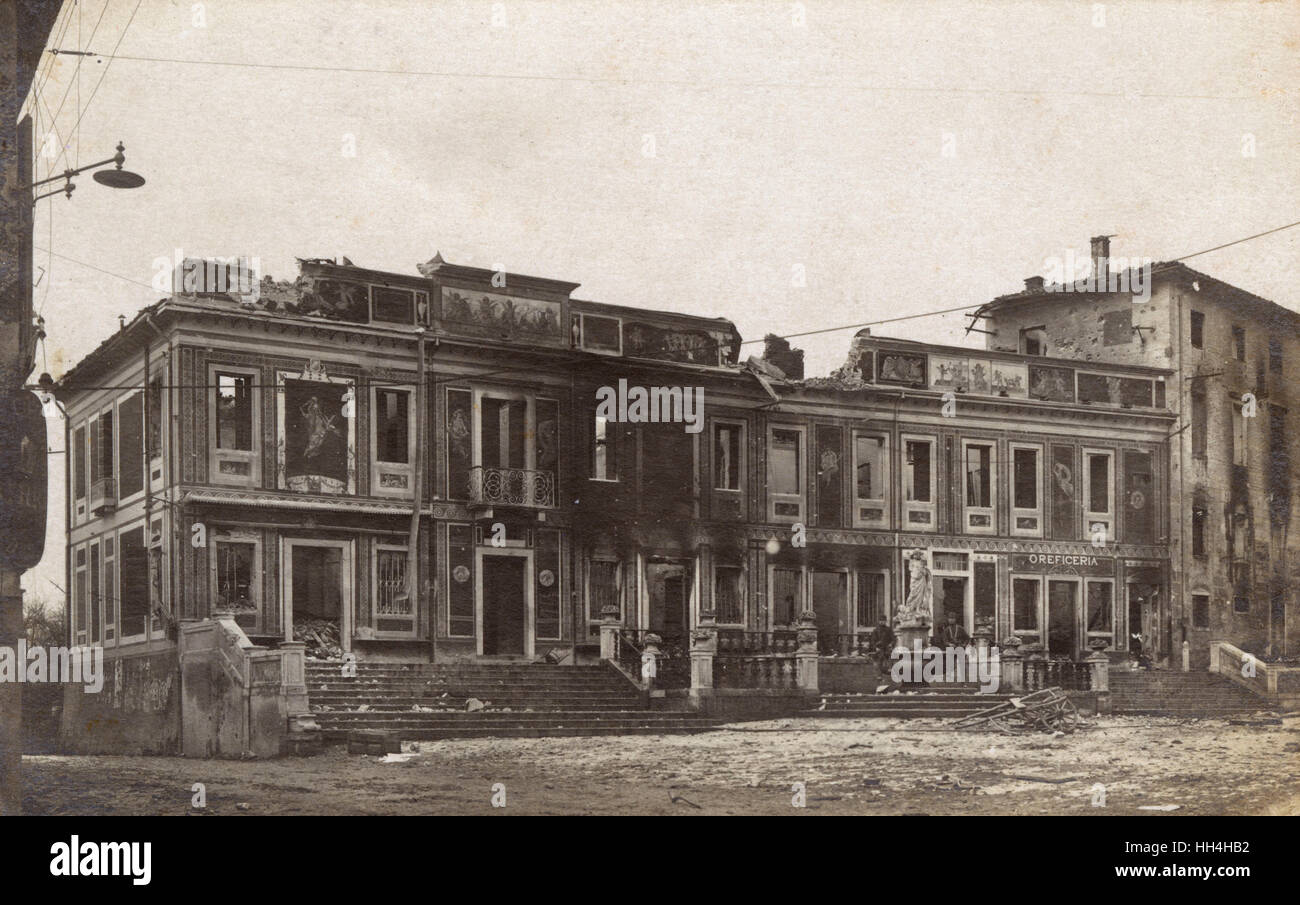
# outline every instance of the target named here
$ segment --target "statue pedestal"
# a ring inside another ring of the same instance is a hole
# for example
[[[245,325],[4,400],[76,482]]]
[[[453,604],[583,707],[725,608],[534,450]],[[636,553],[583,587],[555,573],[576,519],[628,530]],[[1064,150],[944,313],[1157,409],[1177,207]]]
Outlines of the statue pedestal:
[[[896,665],[901,664],[901,673],[904,685],[918,685],[923,683],[922,676],[923,663],[919,655],[929,646],[930,624],[923,622],[898,626],[896,630],[897,640],[892,662]]]

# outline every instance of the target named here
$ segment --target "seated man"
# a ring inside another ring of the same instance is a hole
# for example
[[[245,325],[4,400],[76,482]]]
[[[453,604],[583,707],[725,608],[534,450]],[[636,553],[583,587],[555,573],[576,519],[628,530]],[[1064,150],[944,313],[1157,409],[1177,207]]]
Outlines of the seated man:
[[[955,613],[948,613],[946,623],[940,627],[936,633],[937,641],[940,647],[957,646],[965,646],[970,640],[970,636],[958,621]]]

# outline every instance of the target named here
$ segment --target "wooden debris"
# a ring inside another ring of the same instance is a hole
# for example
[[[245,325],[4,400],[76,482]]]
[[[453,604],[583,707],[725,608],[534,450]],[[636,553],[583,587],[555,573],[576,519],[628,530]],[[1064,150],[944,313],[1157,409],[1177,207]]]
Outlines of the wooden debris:
[[[992,729],[1009,734],[1031,731],[1055,733],[1070,733],[1086,725],[1064,691],[1058,687],[1050,687],[1019,697],[1015,697],[994,707],[960,718],[953,724],[955,729],[978,730]]]

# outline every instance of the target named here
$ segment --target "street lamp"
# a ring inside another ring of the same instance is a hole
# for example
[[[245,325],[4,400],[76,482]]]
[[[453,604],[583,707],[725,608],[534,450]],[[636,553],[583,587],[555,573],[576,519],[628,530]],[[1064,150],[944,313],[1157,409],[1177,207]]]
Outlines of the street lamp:
[[[40,199],[63,192],[70,199],[76,186],[72,181],[72,177],[84,172],[112,163],[116,165],[115,169],[97,172],[92,175],[96,182],[114,188],[136,188],[145,184],[145,179],[136,173],[121,169],[125,160],[123,143],[119,142],[116,148],[116,153],[113,157],[75,169],[69,169],[60,174],[32,183],[32,188],[64,178],[67,183],[62,187],[33,197],[33,207]]]

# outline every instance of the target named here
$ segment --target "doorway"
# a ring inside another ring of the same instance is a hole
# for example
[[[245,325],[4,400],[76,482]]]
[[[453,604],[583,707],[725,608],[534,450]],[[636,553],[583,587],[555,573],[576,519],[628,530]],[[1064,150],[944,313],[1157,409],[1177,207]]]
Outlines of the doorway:
[[[285,641],[295,640],[295,633],[313,632],[323,641],[335,641],[344,652],[351,648],[352,546],[351,541],[285,539],[283,596]]]
[[[842,617],[847,597],[847,573],[823,571],[813,571],[812,599],[818,634],[818,646],[823,654],[833,654],[838,651],[840,635],[842,631]]]
[[[484,552],[481,556],[480,581],[480,654],[487,656],[532,656],[532,647],[528,574],[531,570],[528,556],[511,554],[492,554]]]
[[[1070,580],[1048,580],[1048,608],[1047,619],[1048,651],[1049,655],[1076,657],[1079,651],[1079,635],[1078,624],[1079,620],[1078,597],[1079,582]]]
[[[665,646],[681,646],[685,644],[689,623],[690,568],[685,564],[668,562],[651,562],[646,564],[646,579],[648,599],[648,629],[662,637]]]

